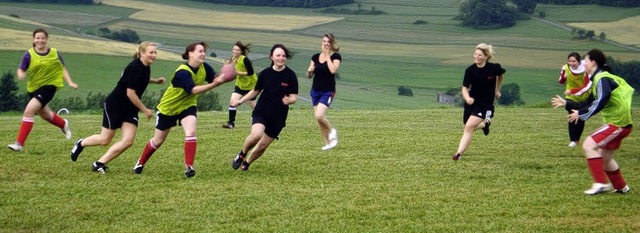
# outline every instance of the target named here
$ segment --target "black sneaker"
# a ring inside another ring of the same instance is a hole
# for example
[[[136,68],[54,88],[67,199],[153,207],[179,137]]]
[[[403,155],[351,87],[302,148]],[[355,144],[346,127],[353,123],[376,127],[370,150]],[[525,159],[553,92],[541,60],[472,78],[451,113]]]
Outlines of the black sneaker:
[[[187,167],[184,173],[187,178],[191,178],[191,177],[195,176],[196,172],[195,171],[191,166],[187,166]]]
[[[489,134],[490,132],[490,127],[489,129],[491,122],[489,121],[485,121],[485,126],[486,127],[482,128],[482,130],[485,136]]]
[[[133,173],[136,174],[141,174],[143,170],[144,167],[145,166],[138,163],[134,166],[133,171]]]
[[[458,153],[454,154],[451,158],[452,158],[452,160],[456,161],[461,159],[462,155]]]
[[[232,168],[235,170],[237,170],[241,165],[244,160],[244,158],[245,156],[241,154],[243,153],[238,153],[237,155],[232,162]]]
[[[251,164],[245,161],[242,161],[240,168],[243,171],[248,171],[250,165]]]
[[[222,125],[222,128],[231,129],[232,129],[236,126],[234,124],[230,123],[226,123]]]
[[[71,151],[71,155],[70,153],[71,160],[75,162],[82,151],[83,151],[84,147],[82,145],[81,147],[81,142],[84,140],[81,138],[76,141],[74,146]]]
[[[92,165],[92,169],[94,172],[98,172],[103,174],[107,173],[108,169],[108,168],[105,164],[95,161]]]

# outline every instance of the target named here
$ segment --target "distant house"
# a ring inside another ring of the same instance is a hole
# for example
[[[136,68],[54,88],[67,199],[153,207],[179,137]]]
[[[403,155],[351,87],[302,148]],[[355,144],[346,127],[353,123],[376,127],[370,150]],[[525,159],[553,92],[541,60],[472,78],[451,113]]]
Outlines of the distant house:
[[[457,97],[455,96],[450,95],[442,93],[437,93],[437,102],[440,103],[455,104],[456,100]]]

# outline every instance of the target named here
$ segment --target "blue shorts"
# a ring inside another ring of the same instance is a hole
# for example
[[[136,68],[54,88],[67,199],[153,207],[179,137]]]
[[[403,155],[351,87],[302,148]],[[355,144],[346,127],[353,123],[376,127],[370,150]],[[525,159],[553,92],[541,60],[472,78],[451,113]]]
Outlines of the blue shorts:
[[[311,89],[310,95],[312,100],[312,106],[317,106],[320,102],[328,107],[330,107],[331,104],[334,98],[335,92],[327,91],[319,91]]]

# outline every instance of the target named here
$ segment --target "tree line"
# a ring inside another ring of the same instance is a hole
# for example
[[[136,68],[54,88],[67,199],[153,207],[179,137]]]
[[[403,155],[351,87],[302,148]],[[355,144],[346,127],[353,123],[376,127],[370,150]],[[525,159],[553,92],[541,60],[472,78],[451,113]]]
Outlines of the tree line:
[[[54,3],[73,4],[93,4],[95,3],[94,0],[0,0],[0,2],[12,2],[31,3]]]

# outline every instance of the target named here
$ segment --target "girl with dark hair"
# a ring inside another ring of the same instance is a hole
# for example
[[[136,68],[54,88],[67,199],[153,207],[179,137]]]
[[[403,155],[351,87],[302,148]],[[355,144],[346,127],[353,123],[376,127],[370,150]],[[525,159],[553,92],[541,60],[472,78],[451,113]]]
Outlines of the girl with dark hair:
[[[228,122],[222,125],[223,128],[232,129],[235,127],[235,122],[237,110],[237,105],[234,105],[234,101],[238,100],[244,96],[255,87],[257,80],[257,75],[255,72],[251,62],[247,56],[250,44],[243,44],[241,41],[237,41],[233,47],[232,53],[233,54],[229,62],[234,65],[236,72],[235,86],[230,98],[228,111],[229,115]],[[248,101],[252,109],[255,105],[255,98]]]
[[[117,157],[131,146],[134,142],[138,125],[138,111],[142,112],[148,121],[153,115],[153,111],[149,109],[142,103],[141,98],[149,83],[161,84],[165,82],[165,77],[155,78],[151,78],[151,65],[156,60],[158,43],[145,41],[138,46],[131,62],[126,66],[115,88],[107,97],[103,105],[103,113],[102,130],[100,134],[95,134],[85,138],[78,139],[71,151],[71,160],[75,162],[85,147],[96,146],[104,146],[110,144],[114,137],[117,129],[121,127],[121,140],[113,144],[103,156],[92,164],[92,170],[96,172],[105,173],[107,172],[106,164]]]
[[[48,48],[48,32],[42,28],[34,29],[33,36],[33,47],[24,54],[16,73],[19,80],[24,80],[28,73],[27,88],[29,100],[24,110],[22,121],[15,143],[9,144],[8,148],[14,151],[22,151],[27,138],[33,127],[35,115],[39,115],[43,119],[59,128],[65,136],[66,139],[71,139],[71,133],[68,120],[60,117],[49,108],[48,104],[53,98],[56,92],[63,87],[63,79],[72,89],[77,89],[78,85],[73,82],[69,73],[65,66],[63,58],[55,48]]]
[[[206,51],[209,47],[206,43],[201,41],[201,42],[192,43],[187,46],[182,56],[187,62],[179,66],[170,80],[170,85],[164,93],[157,107],[158,111],[156,114],[156,127],[154,135],[146,145],[139,159],[133,169],[134,174],[141,174],[145,165],[153,154],[164,142],[173,126],[181,125],[184,131],[185,136],[184,147],[185,169],[184,173],[187,178],[195,176],[195,171],[193,167],[197,145],[196,133],[197,119],[197,99],[199,94],[210,90],[218,86],[224,82],[221,78],[216,78],[216,74],[213,68],[209,64],[205,63]]]
[[[590,189],[583,191],[588,195],[593,195],[610,191],[614,189],[615,193],[628,193],[630,189],[620,171],[618,163],[613,158],[614,152],[620,148],[622,140],[632,132],[632,120],[631,107],[634,90],[623,78],[610,73],[612,69],[608,66],[604,53],[598,49],[593,49],[586,54],[585,61],[586,71],[592,79],[593,83],[590,91],[593,98],[590,98],[587,106],[578,110],[573,110],[568,116],[568,121],[573,124],[579,120],[585,121],[601,111],[605,124],[594,132],[583,142],[582,147],[586,157],[589,170],[594,182]],[[559,96],[552,98],[552,106],[557,107],[566,106],[567,101]],[[607,183],[607,178],[611,183]]]
[[[564,93],[567,100],[565,108],[570,114],[573,109],[580,109],[589,96],[589,91],[591,87],[591,82],[589,77],[585,70],[584,64],[581,61],[580,53],[572,52],[567,56],[567,64],[564,65],[561,70],[559,80],[558,80],[560,84],[566,84],[566,89]],[[568,129],[570,141],[568,147],[574,147],[579,144],[580,137],[584,129],[585,121],[579,120],[575,123],[568,123]]]
[[[266,150],[273,141],[278,138],[279,134],[286,125],[289,106],[296,102],[298,93],[298,82],[295,72],[285,65],[286,61],[292,55],[283,44],[276,44],[271,48],[270,58],[273,64],[260,72],[255,88],[239,100],[234,101],[234,104],[240,105],[254,98],[261,93],[252,115],[252,123],[250,135],[245,140],[242,149],[231,163],[234,170],[240,168],[244,171],[249,170],[249,165],[259,158]]]

